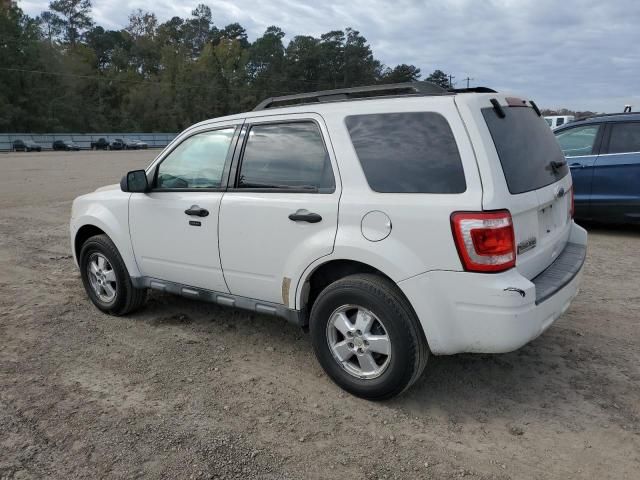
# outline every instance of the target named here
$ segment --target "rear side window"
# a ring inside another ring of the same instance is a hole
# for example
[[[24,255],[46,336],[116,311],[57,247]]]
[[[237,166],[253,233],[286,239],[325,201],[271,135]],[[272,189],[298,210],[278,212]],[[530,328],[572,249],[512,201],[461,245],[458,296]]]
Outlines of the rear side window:
[[[611,132],[608,153],[621,153],[640,152],[640,122],[634,123],[611,123]]]
[[[568,174],[568,169],[562,152],[553,134],[544,120],[536,114],[532,108],[524,107],[502,107],[506,117],[500,118],[493,108],[483,108],[482,112],[495,146],[510,193],[517,194],[539,189],[556,182]]]
[[[566,157],[585,156],[592,155],[596,139],[599,133],[600,125],[596,124],[571,128],[555,133],[558,142],[563,152]]]
[[[335,182],[329,157],[318,126],[312,122],[295,122],[251,126],[242,159],[238,188],[292,189],[315,190],[321,193],[329,193],[335,191]]]
[[[447,121],[442,115],[431,112],[411,112],[406,113],[371,114],[350,116],[346,118],[346,124],[354,147],[370,187],[376,192],[391,193],[441,193],[445,194],[462,193],[467,189],[462,163],[455,139]]]

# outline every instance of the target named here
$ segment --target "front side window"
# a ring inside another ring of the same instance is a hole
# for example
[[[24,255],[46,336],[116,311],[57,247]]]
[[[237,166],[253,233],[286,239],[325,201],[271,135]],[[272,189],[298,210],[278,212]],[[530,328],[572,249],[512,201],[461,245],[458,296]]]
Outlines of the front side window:
[[[556,137],[565,156],[569,157],[591,155],[593,154],[593,149],[599,130],[599,125],[589,125],[565,130],[556,134]]]
[[[623,153],[640,152],[640,122],[633,123],[613,123],[611,126],[611,132],[608,153]]]
[[[557,119],[557,121],[556,126],[560,126],[564,124],[565,123],[565,119],[561,117]]]
[[[158,167],[156,187],[162,189],[220,188],[222,184],[222,177],[228,151],[236,128],[231,127],[224,129],[199,133],[188,138],[178,145],[162,162]]]
[[[372,190],[383,193],[461,193],[467,190],[463,167],[455,139],[447,121],[442,115],[432,112],[408,112],[399,113],[372,114],[348,116],[345,120],[352,142],[368,183]]]
[[[330,161],[320,130],[314,122],[293,122],[285,123],[255,125],[250,128],[241,164],[238,188],[279,189],[300,189],[328,193],[335,190],[335,183]]]

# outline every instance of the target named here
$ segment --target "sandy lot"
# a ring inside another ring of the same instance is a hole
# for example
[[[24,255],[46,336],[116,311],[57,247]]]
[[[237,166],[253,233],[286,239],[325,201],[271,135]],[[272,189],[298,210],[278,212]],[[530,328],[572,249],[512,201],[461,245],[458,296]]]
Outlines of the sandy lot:
[[[638,478],[640,455],[640,230],[592,228],[583,288],[569,311],[545,335],[512,354],[432,357],[423,378],[405,395],[387,403],[371,403],[346,395],[326,377],[315,360],[307,335],[285,321],[152,292],[146,309],[125,319],[102,314],[89,303],[70,255],[67,223],[73,197],[118,180],[127,170],[145,167],[156,151],[17,154],[0,154],[0,478],[15,478],[494,478],[499,479]]]

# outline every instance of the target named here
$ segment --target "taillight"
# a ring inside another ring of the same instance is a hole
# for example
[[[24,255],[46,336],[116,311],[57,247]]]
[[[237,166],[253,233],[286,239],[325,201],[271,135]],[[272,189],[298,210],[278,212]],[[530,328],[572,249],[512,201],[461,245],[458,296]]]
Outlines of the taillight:
[[[481,272],[500,272],[511,268],[515,266],[516,257],[515,240],[512,219],[508,210],[488,212],[463,212],[453,213],[451,217],[452,228],[456,245],[464,268],[468,271]]]

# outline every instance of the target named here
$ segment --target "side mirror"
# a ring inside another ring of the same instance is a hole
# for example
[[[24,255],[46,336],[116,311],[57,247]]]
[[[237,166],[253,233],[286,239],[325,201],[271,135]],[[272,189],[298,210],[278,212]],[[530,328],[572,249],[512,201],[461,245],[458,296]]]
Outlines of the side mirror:
[[[123,192],[138,193],[145,193],[149,191],[149,187],[145,170],[135,170],[129,172],[122,177],[120,184],[121,189]]]

